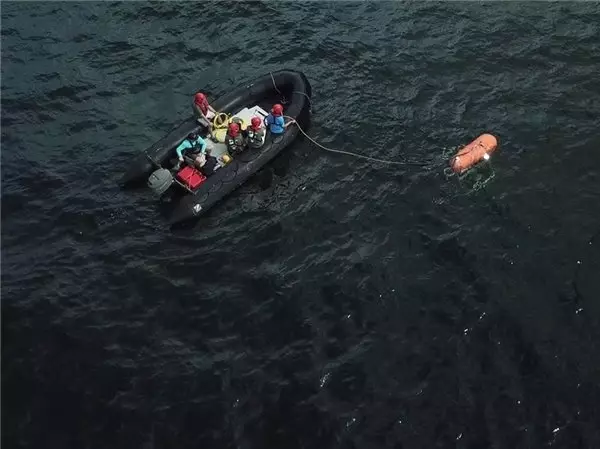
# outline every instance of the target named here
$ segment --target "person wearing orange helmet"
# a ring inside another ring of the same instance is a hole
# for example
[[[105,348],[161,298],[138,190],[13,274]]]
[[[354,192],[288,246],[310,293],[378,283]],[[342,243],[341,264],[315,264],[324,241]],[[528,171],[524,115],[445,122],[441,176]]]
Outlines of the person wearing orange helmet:
[[[201,92],[199,92],[194,95],[193,110],[198,122],[206,127],[211,131],[212,127],[211,119],[216,115],[216,110],[209,104],[205,94]]]
[[[238,123],[233,122],[229,124],[227,132],[225,137],[225,141],[229,154],[238,154],[244,149],[245,143],[244,139],[242,135],[240,127]]]
[[[251,120],[251,125],[247,128],[246,132],[247,138],[247,144],[249,148],[257,149],[263,146],[266,134],[265,129],[262,125],[262,122],[260,118],[254,115]]]
[[[283,106],[280,104],[275,104],[272,108],[270,113],[264,120],[265,125],[269,128],[269,130],[272,134],[279,135],[283,134],[288,126],[295,121],[291,121],[286,123],[283,116]]]

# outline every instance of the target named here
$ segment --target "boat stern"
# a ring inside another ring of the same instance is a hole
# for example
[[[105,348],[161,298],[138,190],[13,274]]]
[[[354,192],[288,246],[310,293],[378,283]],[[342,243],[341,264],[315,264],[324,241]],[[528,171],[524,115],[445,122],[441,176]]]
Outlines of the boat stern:
[[[174,226],[188,222],[192,222],[198,219],[202,215],[204,214],[205,210],[201,200],[195,195],[187,195],[182,197],[178,203],[172,211],[168,220],[170,226]]]

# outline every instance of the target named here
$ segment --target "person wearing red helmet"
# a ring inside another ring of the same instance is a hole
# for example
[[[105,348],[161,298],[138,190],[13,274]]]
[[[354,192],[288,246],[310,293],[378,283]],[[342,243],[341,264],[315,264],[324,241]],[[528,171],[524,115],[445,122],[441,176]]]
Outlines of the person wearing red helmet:
[[[280,104],[276,104],[272,107],[271,111],[264,121],[265,125],[269,128],[269,130],[272,134],[279,135],[283,134],[288,126],[295,121],[291,121],[286,123],[283,116],[283,106]]]
[[[238,123],[233,122],[229,124],[227,132],[225,138],[225,142],[229,153],[233,155],[240,153],[244,148],[245,144],[244,139],[242,135],[240,127]]]
[[[210,120],[216,115],[215,109],[209,104],[205,94],[199,92],[194,95],[193,110],[198,122],[203,125],[207,127],[211,131],[212,129],[212,124]]]
[[[256,149],[263,146],[266,134],[265,129],[262,125],[262,122],[260,118],[254,115],[251,120],[251,125],[246,129],[247,141],[248,147]]]

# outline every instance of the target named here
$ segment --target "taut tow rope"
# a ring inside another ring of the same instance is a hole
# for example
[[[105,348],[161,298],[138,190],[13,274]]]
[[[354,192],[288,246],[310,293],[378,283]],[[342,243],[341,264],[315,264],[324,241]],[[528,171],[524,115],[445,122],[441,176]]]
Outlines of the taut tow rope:
[[[429,165],[430,162],[407,161],[394,161],[376,158],[344,150],[340,150],[329,148],[319,143],[315,139],[308,135],[300,125],[295,118],[288,116],[284,116],[297,126],[300,132],[310,141],[318,147],[326,151],[334,153],[349,155],[354,157],[390,165],[409,166],[424,166]],[[274,89],[281,95],[283,100],[286,98],[277,86],[272,72],[269,72],[273,83]],[[298,91],[293,91],[292,94],[295,93],[302,94],[308,99],[310,108],[312,109],[312,102],[310,97],[306,93]]]
[[[323,145],[318,142],[313,138],[306,133],[294,118],[287,116],[283,117],[290,119],[292,123],[296,125],[301,133],[314,144],[318,147],[324,150],[329,152],[348,155],[363,159],[390,165],[415,166],[425,166],[430,164],[430,162],[406,161],[394,161],[372,157],[348,151],[329,148]]]

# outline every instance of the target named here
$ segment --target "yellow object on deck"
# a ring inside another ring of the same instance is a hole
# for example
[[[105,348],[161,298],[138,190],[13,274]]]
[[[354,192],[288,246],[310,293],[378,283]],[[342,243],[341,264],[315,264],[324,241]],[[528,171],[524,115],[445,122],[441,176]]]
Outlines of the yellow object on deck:
[[[247,127],[247,123],[242,119],[238,117],[234,116],[224,113],[219,113],[214,116],[213,122],[213,128],[212,135],[214,139],[218,142],[223,143],[225,142],[225,138],[229,124],[234,121],[240,124],[240,129],[244,131]]]

